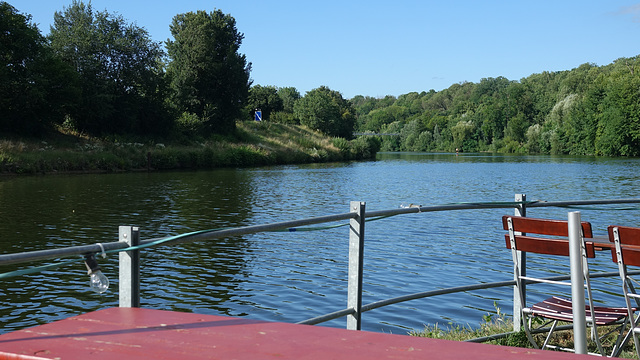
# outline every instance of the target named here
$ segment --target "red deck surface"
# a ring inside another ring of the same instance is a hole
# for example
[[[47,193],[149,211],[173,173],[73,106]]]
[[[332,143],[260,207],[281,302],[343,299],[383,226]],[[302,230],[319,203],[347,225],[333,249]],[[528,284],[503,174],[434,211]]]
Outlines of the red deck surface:
[[[250,319],[132,308],[109,308],[44,325],[0,335],[0,359],[108,359],[112,360],[143,359],[170,359],[174,360],[207,359],[431,359],[587,359],[592,358],[584,355],[442,340],[313,326],[257,321]]]

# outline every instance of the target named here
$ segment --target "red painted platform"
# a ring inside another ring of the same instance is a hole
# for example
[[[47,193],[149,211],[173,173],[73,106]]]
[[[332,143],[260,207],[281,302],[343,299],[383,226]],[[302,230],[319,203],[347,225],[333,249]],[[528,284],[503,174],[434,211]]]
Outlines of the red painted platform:
[[[251,319],[134,308],[109,308],[44,325],[0,335],[0,359],[107,359],[111,360],[144,359],[168,359],[177,360],[204,359],[423,359],[554,359],[589,359],[588,355],[583,355],[433,339],[305,325],[257,321]]]

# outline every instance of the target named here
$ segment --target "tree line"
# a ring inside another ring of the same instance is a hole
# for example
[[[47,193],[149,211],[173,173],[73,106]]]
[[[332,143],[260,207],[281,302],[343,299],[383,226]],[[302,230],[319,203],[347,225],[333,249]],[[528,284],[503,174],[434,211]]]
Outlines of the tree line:
[[[478,83],[462,82],[440,91],[433,90],[379,98],[358,95],[346,100],[339,92],[322,85],[302,96],[296,88],[254,85],[250,79],[251,63],[239,51],[244,35],[237,30],[234,17],[219,10],[190,12],[176,15],[170,25],[172,39],[163,44],[152,41],[147,31],[108,11],[94,11],[90,3],[75,0],[56,14],[48,36],[43,36],[27,16],[6,2],[0,2],[0,131],[37,136],[54,128],[99,136],[118,134],[170,137],[178,135],[187,138],[231,133],[236,121],[252,119],[255,110],[261,110],[264,121],[304,125],[336,138],[351,139],[353,132],[399,134],[395,136],[367,137],[372,148],[379,146],[385,151],[482,151],[528,153],[622,156],[640,156],[640,56],[619,59],[608,65],[583,64],[572,70],[534,74],[515,82],[502,77],[481,79]]]
[[[0,2],[0,40],[4,46],[0,49],[0,111],[2,115],[0,130],[29,135],[37,135],[54,127],[61,127],[87,134],[100,136],[114,134],[166,135],[180,126],[179,119],[190,119],[185,130],[207,133],[224,133],[232,129],[246,99],[250,85],[249,76],[251,66],[244,55],[237,53],[244,36],[237,31],[234,18],[217,10],[209,13],[201,11],[175,15],[170,28],[174,40],[167,41],[165,50],[161,43],[152,41],[147,31],[108,11],[94,11],[90,3],[74,0],[71,5],[54,14],[49,36],[43,37],[28,15],[23,14],[6,2]]]
[[[176,15],[170,25],[172,38],[164,44],[152,41],[147,31],[106,10],[95,12],[90,3],[74,0],[72,4],[55,13],[49,36],[43,36],[28,15],[22,14],[8,2],[0,2],[0,122],[0,132],[38,136],[55,129],[97,136],[125,134],[147,136],[204,136],[233,133],[235,122],[252,118],[256,109],[263,111],[265,120],[302,124],[331,136],[350,139],[355,123],[350,104],[339,92],[322,87],[309,92],[303,98],[294,87],[253,86],[250,78],[251,64],[239,51],[244,35],[237,30],[235,19],[219,10],[190,12]]]
[[[453,151],[457,149],[471,152],[482,151],[524,153],[623,156],[640,156],[640,56],[629,58],[621,58],[603,67],[587,63],[571,70],[533,74],[518,81],[512,81],[503,77],[482,79],[479,83],[466,82],[455,84],[441,91],[414,92],[395,97],[376,98],[357,96],[351,100],[356,112],[358,131],[364,132],[400,134],[396,136],[381,137],[383,151]]]

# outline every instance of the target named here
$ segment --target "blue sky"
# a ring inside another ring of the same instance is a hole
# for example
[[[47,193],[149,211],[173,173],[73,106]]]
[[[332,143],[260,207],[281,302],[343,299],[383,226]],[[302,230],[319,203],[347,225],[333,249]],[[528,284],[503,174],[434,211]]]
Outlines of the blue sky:
[[[238,30],[246,35],[240,52],[245,54],[252,65],[251,77],[256,85],[295,86],[303,95],[309,90],[325,85],[349,98],[358,95],[378,97],[447,88],[452,84],[466,81],[477,82],[483,78],[503,76],[511,80],[519,80],[534,73],[569,70],[587,62],[603,66],[621,57],[640,55],[640,2],[619,0],[451,1],[376,0],[362,1],[326,1],[162,0],[91,0],[94,10],[106,10],[120,14],[129,22],[145,28],[156,42],[170,38],[169,24],[176,14],[191,11],[220,9],[236,18]],[[48,35],[54,12],[72,4],[70,0],[7,0],[22,13],[31,14],[43,33]]]

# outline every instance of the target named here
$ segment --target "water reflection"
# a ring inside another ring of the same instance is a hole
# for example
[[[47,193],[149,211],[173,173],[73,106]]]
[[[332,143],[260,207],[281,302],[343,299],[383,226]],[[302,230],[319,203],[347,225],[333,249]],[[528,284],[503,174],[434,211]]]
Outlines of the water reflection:
[[[464,202],[512,201],[515,193],[527,193],[529,200],[558,200],[637,197],[639,185],[638,159],[603,159],[590,157],[500,156],[485,154],[442,154],[384,153],[372,162],[321,164],[190,172],[0,178],[0,252],[5,253],[117,240],[118,225],[138,225],[145,239],[199,230],[259,224],[346,212],[350,200],[366,201],[368,210],[396,209],[402,203],[430,205]],[[293,322],[346,307],[347,259],[347,228],[308,232],[258,234],[142,251],[142,306],[154,308],[251,317],[257,319]],[[512,279],[511,254],[505,247],[499,218],[512,210],[494,209],[406,215],[367,223],[365,258],[365,304],[407,293],[471,284]],[[116,290],[97,296],[88,290],[85,266],[80,264],[43,273],[4,280],[0,289],[0,306],[4,332],[118,304]],[[510,312],[512,289],[506,288],[418,300],[365,313],[364,329],[400,333],[438,322],[477,325],[484,313],[494,310],[494,300],[503,311]],[[640,225],[637,210],[617,211],[615,205],[606,210],[582,210],[584,219],[592,222],[597,233],[603,234],[608,224]],[[117,289],[117,256],[99,260],[114,289]],[[566,218],[568,209],[540,208],[530,210],[529,216]],[[596,258],[593,271],[615,270],[609,258]],[[618,286],[614,279],[596,290],[605,293]],[[556,265],[532,258],[530,264],[547,267]],[[344,327],[344,318],[327,325]],[[532,288],[531,297],[544,296]]]
[[[251,172],[223,170],[215,172],[60,176],[3,179],[1,183],[0,234],[5,241],[0,242],[0,252],[9,253],[91,243],[117,241],[118,225],[140,225],[143,239],[177,234],[193,230],[244,225],[252,210],[248,200],[251,196]],[[219,243],[184,247],[179,251],[169,248],[160,248],[153,252],[143,252],[142,258],[143,286],[142,290],[143,304],[159,308],[194,309],[196,304],[211,303],[211,308],[226,314],[229,308],[216,306],[230,298],[230,293],[242,278],[246,252],[250,245],[243,238],[223,239]],[[107,306],[117,306],[117,290],[97,297],[88,292],[86,270],[81,262],[77,266],[39,274],[5,280],[0,291],[4,330],[57,319]],[[117,289],[117,255],[105,260],[99,259],[104,272],[112,281],[112,289]],[[210,269],[216,267],[218,272],[212,279]],[[14,270],[14,267],[3,267],[0,271]],[[216,286],[201,285],[207,282]]]

